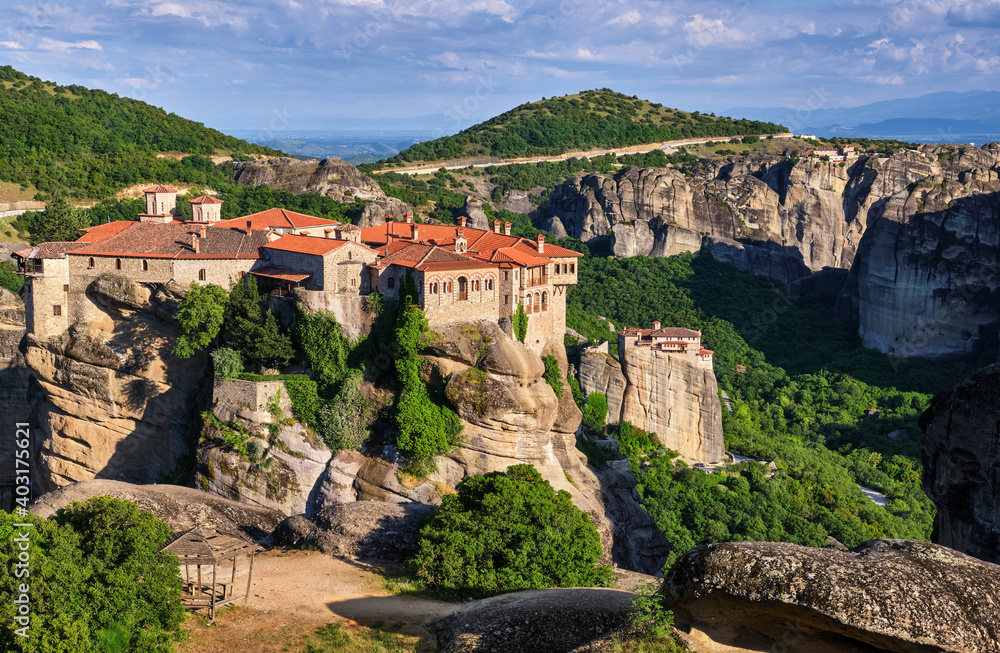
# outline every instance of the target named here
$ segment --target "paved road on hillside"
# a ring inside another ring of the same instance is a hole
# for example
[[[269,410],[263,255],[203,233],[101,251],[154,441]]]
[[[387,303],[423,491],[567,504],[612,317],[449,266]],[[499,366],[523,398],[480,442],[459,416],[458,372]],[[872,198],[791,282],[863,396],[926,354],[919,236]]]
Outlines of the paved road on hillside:
[[[443,168],[449,171],[471,167],[478,168],[526,163],[556,162],[576,158],[592,158],[608,154],[639,154],[661,149],[670,155],[682,146],[729,140],[725,137],[708,138],[679,140],[617,148],[570,152],[558,156],[529,157],[509,159],[465,159],[448,161],[436,164],[379,170],[374,173],[389,172],[411,175],[432,173]],[[773,134],[774,138],[793,138],[793,133]],[[760,138],[766,138],[769,134],[763,134]]]

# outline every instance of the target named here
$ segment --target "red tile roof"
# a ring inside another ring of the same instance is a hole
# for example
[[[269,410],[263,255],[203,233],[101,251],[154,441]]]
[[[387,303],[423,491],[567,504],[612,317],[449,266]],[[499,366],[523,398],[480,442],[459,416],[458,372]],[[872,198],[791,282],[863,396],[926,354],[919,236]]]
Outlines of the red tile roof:
[[[284,251],[323,256],[343,246],[350,244],[350,241],[331,239],[316,236],[296,235],[285,235],[265,245],[266,248]]]
[[[475,269],[494,269],[496,266],[484,261],[476,260],[462,254],[433,245],[409,242],[409,243],[394,243],[377,251],[381,257],[376,267],[381,269],[393,264],[422,271],[441,271]]]
[[[143,193],[177,193],[177,190],[163,185],[158,185],[153,187],[145,189]]]
[[[222,204],[223,200],[206,195],[204,195],[197,198],[189,200],[189,204]]]
[[[85,243],[91,243],[98,242],[115,235],[125,230],[138,223],[138,221],[119,220],[81,229],[85,234],[76,242]]]
[[[651,329],[646,330],[635,328],[631,328],[618,332],[622,335],[649,337],[686,338],[701,338],[701,332],[679,327],[667,327],[655,330]]]
[[[42,243],[38,245],[14,252],[12,255],[23,259],[54,259],[65,258],[66,252],[73,249],[79,245],[75,241],[61,242],[56,241],[52,242]]]
[[[713,355],[714,351],[702,348],[699,352],[699,355]]]
[[[235,229],[245,229],[249,219],[253,230],[271,228],[299,228],[323,226],[334,226],[341,223],[334,221],[307,215],[280,208],[273,208],[265,211],[234,219],[217,222],[211,226]]]
[[[214,229],[176,222],[166,224],[138,222],[117,234],[94,243],[76,243],[77,247],[68,253],[74,255],[129,256],[151,258],[224,259],[256,259],[260,257],[259,248],[267,242],[267,232],[261,231],[248,235],[238,230]],[[194,251],[193,238],[205,228],[206,237],[198,237],[198,252]]]

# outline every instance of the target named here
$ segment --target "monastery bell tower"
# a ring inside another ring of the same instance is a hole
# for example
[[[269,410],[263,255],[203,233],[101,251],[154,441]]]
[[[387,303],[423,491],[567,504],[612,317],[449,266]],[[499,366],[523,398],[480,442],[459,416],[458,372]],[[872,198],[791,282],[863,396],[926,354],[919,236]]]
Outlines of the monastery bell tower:
[[[211,223],[221,221],[221,210],[222,200],[206,195],[202,196],[188,201],[192,208],[193,218],[194,222]]]
[[[176,189],[160,185],[145,189],[146,207],[146,213],[138,215],[141,222],[153,222],[168,223],[180,217],[176,209]]]

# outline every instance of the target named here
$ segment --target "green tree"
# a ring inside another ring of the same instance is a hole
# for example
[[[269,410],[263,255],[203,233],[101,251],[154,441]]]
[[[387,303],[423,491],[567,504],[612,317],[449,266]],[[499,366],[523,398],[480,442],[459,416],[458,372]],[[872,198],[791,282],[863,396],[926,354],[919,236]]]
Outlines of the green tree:
[[[610,567],[598,564],[602,553],[599,533],[587,515],[573,504],[569,492],[554,490],[531,465],[515,465],[503,472],[467,477],[457,485],[457,494],[443,496],[441,508],[435,511],[421,531],[418,554],[409,562],[413,573],[428,586],[480,596],[531,588],[558,587],[608,586],[612,577]]]
[[[24,285],[24,277],[16,273],[16,268],[12,261],[2,261],[0,264],[0,286],[16,294],[20,293]]]
[[[179,303],[178,320],[183,331],[174,348],[174,354],[181,358],[188,358],[209,345],[215,340],[222,326],[228,298],[226,292],[219,286],[212,284],[201,286],[193,281],[187,293]]]
[[[243,362],[239,352],[230,348],[219,348],[212,352],[211,356],[213,361],[214,372],[217,377],[224,379],[230,379],[235,377],[243,372]]]
[[[562,399],[564,390],[564,384],[558,361],[554,356],[546,356],[542,359],[545,367],[543,377],[552,388],[560,400]]]
[[[512,318],[512,325],[514,333],[518,341],[524,342],[527,334],[528,322],[528,317],[525,311],[523,304],[519,303],[517,308]]]
[[[314,376],[324,389],[337,387],[346,372],[346,363],[350,345],[334,315],[326,311],[319,311],[311,315],[297,304],[296,309],[296,334],[300,350],[305,354],[313,370]]]
[[[227,343],[240,352],[245,362],[260,367],[280,367],[288,364],[295,352],[291,339],[280,327],[275,316],[265,305],[266,296],[259,293],[254,275],[248,275],[231,288],[223,320],[223,329]]]
[[[45,242],[62,241],[75,241],[82,235],[79,230],[84,225],[76,210],[64,195],[59,195],[49,200],[40,215],[36,229],[30,234],[29,241],[33,245]]]

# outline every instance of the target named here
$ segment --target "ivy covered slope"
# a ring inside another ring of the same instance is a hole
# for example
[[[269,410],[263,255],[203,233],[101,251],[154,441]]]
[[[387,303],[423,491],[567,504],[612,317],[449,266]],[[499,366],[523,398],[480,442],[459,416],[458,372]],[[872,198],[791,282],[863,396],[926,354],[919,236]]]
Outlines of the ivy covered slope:
[[[929,539],[935,509],[920,487],[921,468],[917,419],[926,408],[931,394],[949,386],[954,373],[926,362],[896,359],[861,347],[854,327],[831,322],[833,297],[787,293],[782,285],[767,278],[749,275],[712,259],[691,254],[668,258],[582,258],[579,282],[568,297],[567,325],[590,338],[613,338],[608,322],[592,316],[607,316],[616,327],[649,327],[653,320],[703,331],[703,346],[715,351],[714,364],[720,387],[731,400],[732,413],[722,410],[727,450],[777,465],[773,477],[758,463],[743,463],[712,474],[685,466],[627,424],[613,427],[636,472],[642,503],[671,543],[670,563],[692,546],[721,541],[764,540],[824,546],[829,535],[850,547],[877,537]],[[862,494],[859,484],[886,494],[887,504],[881,507]]]
[[[79,86],[62,86],[26,75],[7,65],[0,68],[0,180],[34,187],[44,195],[66,190],[79,197],[102,199],[128,185],[150,181],[168,182],[182,179],[180,161],[157,157],[156,153],[176,153],[241,157],[250,154],[281,155],[278,151],[251,144],[139,101]]]
[[[390,159],[375,165],[379,168],[415,162],[428,162],[475,156],[514,157],[563,154],[567,151],[620,147],[687,138],[779,133],[786,131],[783,126],[759,121],[741,120],[673,109],[605,89],[600,89],[521,105],[488,121],[469,128],[455,135],[416,144]]]

